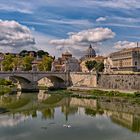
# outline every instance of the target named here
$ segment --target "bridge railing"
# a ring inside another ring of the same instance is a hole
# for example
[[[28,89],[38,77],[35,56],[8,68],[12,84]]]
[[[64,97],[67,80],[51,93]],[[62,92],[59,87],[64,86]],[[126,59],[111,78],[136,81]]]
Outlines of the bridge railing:
[[[0,74],[15,74],[13,73],[18,74],[47,74],[45,73],[52,74],[63,74],[67,72],[59,72],[45,71],[0,71]]]

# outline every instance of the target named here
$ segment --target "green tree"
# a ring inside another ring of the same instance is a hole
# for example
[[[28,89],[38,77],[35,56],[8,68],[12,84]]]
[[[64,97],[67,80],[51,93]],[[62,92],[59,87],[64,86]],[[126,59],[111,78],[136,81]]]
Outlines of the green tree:
[[[12,81],[10,80],[8,80],[0,78],[0,85],[12,85]]]
[[[42,50],[38,50],[40,51],[37,51],[37,54],[39,58],[41,58],[46,55],[47,56],[49,56],[49,53]]]
[[[96,71],[101,72],[104,70],[104,63],[102,62],[98,62],[95,67]]]
[[[6,55],[5,54],[4,60],[2,62],[2,66],[4,71],[12,71],[14,66],[13,67],[13,62],[14,56],[10,54]]]
[[[32,69],[32,62],[34,59],[34,57],[30,56],[27,56],[23,57],[23,59],[22,64],[25,71],[33,70]]]
[[[13,63],[13,68],[15,68],[16,69],[22,65],[22,59],[20,57],[17,57],[13,58],[13,60],[12,65]]]
[[[41,71],[50,71],[51,69],[51,67],[53,60],[51,57],[45,56],[44,56],[41,63],[39,64],[38,65],[38,69]]]
[[[94,67],[95,69],[95,67],[97,63],[95,60],[89,60],[91,61],[87,61],[86,60],[85,65],[90,72]]]
[[[22,50],[19,54],[20,56],[25,57],[27,54],[28,56],[28,51],[26,50]]]

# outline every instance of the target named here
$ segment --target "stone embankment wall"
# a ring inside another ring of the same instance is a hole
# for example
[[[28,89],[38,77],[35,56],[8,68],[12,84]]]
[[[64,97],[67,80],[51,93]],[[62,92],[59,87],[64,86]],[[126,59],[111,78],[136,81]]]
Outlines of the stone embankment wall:
[[[72,72],[71,74],[70,72],[70,76],[69,80],[71,81],[71,85],[77,87],[97,87],[105,89],[111,89],[128,90],[140,90],[140,73],[126,74],[107,74],[101,73],[97,75],[96,73],[80,73],[82,72],[76,73]]]
[[[108,89],[113,89],[128,90],[140,90],[140,74],[100,74],[97,79],[98,79],[97,82],[98,80],[97,84],[98,82],[98,87]]]
[[[97,81],[96,77],[97,79],[96,73],[89,73],[75,72],[71,72],[70,75],[69,79],[71,83],[72,86],[85,87],[97,87]]]

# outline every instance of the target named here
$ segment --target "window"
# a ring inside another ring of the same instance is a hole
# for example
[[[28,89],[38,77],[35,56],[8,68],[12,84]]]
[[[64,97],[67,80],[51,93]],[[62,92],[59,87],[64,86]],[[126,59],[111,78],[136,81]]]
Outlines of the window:
[[[135,61],[135,67],[137,65],[137,61]]]

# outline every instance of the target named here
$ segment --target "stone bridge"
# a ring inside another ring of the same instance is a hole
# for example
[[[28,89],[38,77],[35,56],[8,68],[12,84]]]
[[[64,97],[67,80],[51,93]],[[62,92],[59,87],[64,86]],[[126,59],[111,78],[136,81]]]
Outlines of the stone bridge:
[[[35,91],[39,90],[38,89],[38,81],[45,77],[46,77],[51,80],[51,81],[53,84],[55,88],[63,88],[68,86],[69,84],[69,73],[65,72],[50,72],[52,71],[46,72],[38,72],[28,71],[30,72],[22,71],[15,71],[11,72],[12,71],[8,72],[0,72],[0,78],[9,79],[13,80],[14,81],[18,82],[22,90]]]
[[[38,81],[46,77],[47,78],[51,81],[55,89],[56,88],[65,88],[69,86],[90,87],[96,87],[97,85],[97,77],[96,73],[91,73],[73,72],[55,72],[47,71],[49,72],[31,71],[27,71],[29,72],[23,71],[16,71],[2,72],[1,70],[0,74],[0,78],[8,79],[12,79],[10,80],[14,81],[20,85],[20,88],[24,91],[37,91],[38,89]]]

